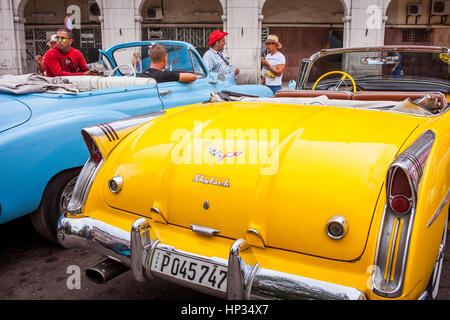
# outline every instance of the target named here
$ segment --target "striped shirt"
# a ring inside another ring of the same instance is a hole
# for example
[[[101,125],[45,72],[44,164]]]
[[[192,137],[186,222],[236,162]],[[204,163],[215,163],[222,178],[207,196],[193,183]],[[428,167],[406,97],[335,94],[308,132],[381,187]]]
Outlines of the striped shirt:
[[[214,72],[226,74],[230,65],[229,59],[226,56],[223,51],[217,51],[211,48],[207,51],[206,51],[203,57],[204,62],[207,68],[210,72]]]

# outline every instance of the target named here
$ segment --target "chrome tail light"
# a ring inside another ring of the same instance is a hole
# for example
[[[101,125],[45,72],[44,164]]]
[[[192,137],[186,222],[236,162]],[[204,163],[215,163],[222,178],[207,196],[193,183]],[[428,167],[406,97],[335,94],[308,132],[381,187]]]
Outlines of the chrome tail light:
[[[93,134],[89,128],[82,130],[82,135],[90,154],[90,156],[88,160],[84,166],[79,176],[75,185],[71,200],[68,205],[67,210],[70,214],[79,214],[83,212],[83,207],[88,193],[93,181],[99,169],[104,161],[104,156],[101,152],[98,146],[93,138]]]
[[[165,114],[165,111],[162,111],[119,120],[118,120],[89,127],[82,130],[82,136],[90,153],[90,157],[84,166],[78,178],[70,201],[66,210],[71,214],[79,214],[83,213],[83,207],[92,184],[99,170],[111,151],[122,139],[142,125]],[[102,141],[100,146],[99,141]]]
[[[388,193],[387,191],[388,198],[388,202],[390,209],[399,214],[408,214],[415,205],[414,192],[413,187],[410,181],[406,172],[400,167],[396,166],[392,166],[389,170],[387,181]]]
[[[417,201],[417,193],[424,169],[435,139],[434,131],[428,130],[395,159],[388,169],[386,180],[386,203],[379,233],[372,277],[373,292],[380,296],[393,298],[398,297],[402,294],[403,281],[405,273],[410,239],[413,225]]]

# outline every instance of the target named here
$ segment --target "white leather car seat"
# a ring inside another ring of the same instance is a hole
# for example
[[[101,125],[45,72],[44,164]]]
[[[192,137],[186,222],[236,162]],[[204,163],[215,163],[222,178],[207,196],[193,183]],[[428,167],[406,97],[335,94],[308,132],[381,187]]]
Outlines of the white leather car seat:
[[[79,88],[80,91],[85,91],[90,90],[110,88],[123,87],[138,86],[151,84],[156,82],[153,78],[135,77],[124,76],[116,77],[89,76],[88,76],[69,76],[61,78],[66,79],[72,83],[76,84]]]

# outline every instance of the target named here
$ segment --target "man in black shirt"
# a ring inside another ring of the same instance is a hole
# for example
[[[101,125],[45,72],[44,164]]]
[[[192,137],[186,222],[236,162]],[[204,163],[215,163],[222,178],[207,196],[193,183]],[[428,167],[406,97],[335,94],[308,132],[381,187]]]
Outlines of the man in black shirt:
[[[150,68],[141,73],[138,77],[150,77],[155,79],[157,83],[173,81],[177,81],[187,83],[193,82],[197,79],[196,75],[192,73],[182,73],[174,71],[164,70],[167,65],[167,50],[164,44],[156,44],[151,46],[150,51],[150,59],[151,63]]]

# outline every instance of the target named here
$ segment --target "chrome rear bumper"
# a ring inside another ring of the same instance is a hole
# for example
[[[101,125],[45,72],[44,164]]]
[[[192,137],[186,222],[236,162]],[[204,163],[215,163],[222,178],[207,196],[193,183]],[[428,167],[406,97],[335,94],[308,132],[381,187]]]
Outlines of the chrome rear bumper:
[[[92,218],[67,218],[62,216],[58,223],[58,238],[61,245],[68,248],[86,248],[119,261],[131,269],[136,280],[141,281],[150,280],[155,277],[162,278],[200,291],[212,295],[229,299],[313,299],[336,300],[359,300],[366,299],[365,294],[354,288],[344,286],[267,269],[261,268],[253,255],[250,247],[244,239],[238,239],[231,245],[228,261],[210,256],[200,258],[215,264],[219,263],[227,267],[227,290],[224,292],[179,279],[170,277],[152,272],[150,267],[155,248],[162,249],[185,255],[190,253],[178,250],[168,245],[160,243],[158,239],[150,239],[150,225],[148,220],[144,218],[137,219],[134,223],[131,231],[127,232]],[[194,257],[198,255],[190,254]]]

